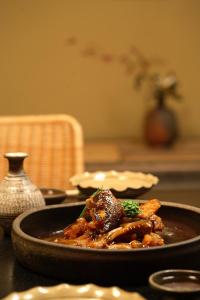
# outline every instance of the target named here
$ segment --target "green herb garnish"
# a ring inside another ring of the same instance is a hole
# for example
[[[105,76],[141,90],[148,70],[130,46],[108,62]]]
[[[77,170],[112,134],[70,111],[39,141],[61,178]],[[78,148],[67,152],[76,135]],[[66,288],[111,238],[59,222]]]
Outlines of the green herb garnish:
[[[125,200],[123,200],[122,203],[121,203],[124,209],[125,215],[128,217],[133,217],[138,214],[140,213],[139,204],[133,200],[129,199]]]
[[[79,216],[79,218],[84,217],[86,211],[86,207],[85,205]]]
[[[98,188],[90,197],[94,197],[99,194],[99,193],[103,191],[103,189],[102,188]]]
[[[121,200],[121,205],[122,205],[126,216],[129,217],[133,217],[140,213],[139,205],[138,202],[135,201],[131,199]],[[94,197],[103,191],[103,189],[102,188],[98,188],[90,197]],[[78,217],[86,217],[86,205],[81,212],[80,216]]]

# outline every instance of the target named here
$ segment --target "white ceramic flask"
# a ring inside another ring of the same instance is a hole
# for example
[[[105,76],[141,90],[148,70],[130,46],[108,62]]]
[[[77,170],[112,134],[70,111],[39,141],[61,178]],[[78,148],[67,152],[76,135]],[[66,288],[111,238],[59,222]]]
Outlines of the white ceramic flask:
[[[27,153],[19,152],[14,152],[10,153],[7,153],[3,156],[8,159],[9,166],[8,173],[0,183],[0,224],[4,229],[6,233],[10,233],[10,232],[14,218],[23,212],[28,209],[40,207],[45,205],[45,201],[41,192],[31,181],[24,171],[23,164],[24,159],[29,155]]]

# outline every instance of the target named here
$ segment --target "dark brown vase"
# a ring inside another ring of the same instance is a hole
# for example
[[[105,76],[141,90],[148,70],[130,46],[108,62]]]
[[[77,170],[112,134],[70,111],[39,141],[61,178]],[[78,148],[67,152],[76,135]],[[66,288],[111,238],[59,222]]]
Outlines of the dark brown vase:
[[[144,129],[145,139],[148,144],[152,146],[167,147],[171,146],[175,141],[177,137],[178,133],[177,126],[177,122],[175,113],[169,108],[166,105],[164,101],[164,97],[159,97],[157,102],[157,106],[153,109],[148,112],[145,119]]]

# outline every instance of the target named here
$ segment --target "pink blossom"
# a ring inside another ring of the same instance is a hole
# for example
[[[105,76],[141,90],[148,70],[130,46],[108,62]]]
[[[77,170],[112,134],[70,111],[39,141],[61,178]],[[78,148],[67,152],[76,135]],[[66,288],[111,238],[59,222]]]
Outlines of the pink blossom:
[[[104,61],[106,63],[110,63],[114,60],[114,56],[111,54],[102,54],[101,57],[102,61]]]
[[[65,40],[66,45],[72,46],[76,44],[77,44],[77,40],[75,36],[72,36],[68,38]]]

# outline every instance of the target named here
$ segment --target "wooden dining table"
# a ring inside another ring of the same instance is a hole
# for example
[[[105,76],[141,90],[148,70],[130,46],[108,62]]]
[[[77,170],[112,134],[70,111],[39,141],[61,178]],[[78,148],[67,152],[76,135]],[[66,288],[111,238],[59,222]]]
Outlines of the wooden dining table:
[[[141,199],[146,199],[157,198],[162,201],[168,201],[181,203],[194,206],[200,207],[200,140],[195,140],[181,141],[172,149],[149,149],[143,143],[117,139],[117,140],[86,142],[85,161],[85,168],[87,171],[106,170],[112,170],[114,169],[119,171],[126,170],[134,171],[151,172],[159,177],[159,184],[147,193],[143,195]],[[20,292],[36,286],[52,286],[62,283],[64,281],[36,273],[22,266],[15,257],[12,245],[12,241],[10,236],[5,236],[0,227],[0,299],[15,291]],[[134,291],[138,292],[147,299],[152,300],[161,299],[157,292],[150,287],[148,283],[147,277],[142,284],[135,284],[133,279],[132,285],[124,285],[118,286],[127,291]],[[68,196],[65,201],[69,202],[81,201],[75,197]]]
[[[12,242],[10,236],[5,236],[0,228],[0,298],[4,297],[11,293],[15,291],[23,291],[31,288],[37,286],[51,286],[59,284],[64,282],[62,280],[56,279],[49,276],[45,276],[34,272],[24,267],[16,260],[12,246]],[[200,191],[200,187],[195,189],[187,188],[183,189],[177,188],[172,190],[167,187],[160,189],[154,189],[143,196],[146,199],[156,197],[162,200],[177,201],[188,204],[192,205],[199,206]],[[119,287],[128,291],[136,291],[138,292],[147,299],[154,300],[161,299],[157,292],[150,287],[148,283],[148,278],[146,278],[142,284],[134,284],[134,279],[132,284],[128,286],[123,285]],[[76,202],[78,199],[74,198],[66,198],[65,202],[70,202],[68,201]]]

